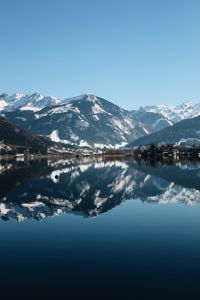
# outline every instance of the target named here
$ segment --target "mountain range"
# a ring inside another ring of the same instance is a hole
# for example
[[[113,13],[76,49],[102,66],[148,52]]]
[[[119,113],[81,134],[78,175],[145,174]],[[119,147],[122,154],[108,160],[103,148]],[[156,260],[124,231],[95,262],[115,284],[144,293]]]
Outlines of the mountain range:
[[[54,142],[60,142],[68,145],[83,146],[93,148],[116,148],[123,147],[127,145],[131,147],[152,142],[164,142],[177,143],[186,139],[195,138],[197,142],[200,137],[198,129],[198,118],[193,121],[184,123],[186,119],[191,119],[200,115],[200,104],[194,104],[187,102],[177,106],[173,106],[161,105],[140,107],[138,110],[128,111],[119,107],[111,102],[92,94],[84,94],[76,97],[65,99],[61,99],[57,97],[47,97],[38,93],[27,95],[17,93],[13,95],[0,94],[0,113],[4,117],[13,125],[24,129],[32,134],[50,138]],[[187,127],[186,131],[176,133],[179,128],[179,121],[183,128]],[[193,128],[195,122],[195,132]]]
[[[176,106],[174,105],[160,105],[150,106],[140,107],[139,111],[143,111],[147,112],[158,113],[171,122],[174,123],[178,122],[182,120],[191,118],[196,117],[200,115],[200,103],[186,102]]]
[[[5,96],[1,98],[4,104],[1,112],[11,123],[27,130],[34,134],[42,135],[51,138],[52,141],[81,146],[86,146],[104,148],[102,147],[124,146],[129,142],[146,134],[145,128],[143,126],[132,113],[125,110],[108,101],[90,94],[85,94],[78,97],[63,100],[59,100],[55,98],[50,99],[50,97],[43,98],[38,94],[38,101],[36,101],[36,94],[29,96],[19,96],[18,94],[12,97]],[[29,103],[27,99],[32,102]]]
[[[200,146],[200,116],[193,118],[184,120],[177,123],[160,131],[144,136],[132,142],[128,145],[129,147],[142,146],[148,145],[152,143],[159,144],[171,144],[185,146],[194,146],[192,145]]]

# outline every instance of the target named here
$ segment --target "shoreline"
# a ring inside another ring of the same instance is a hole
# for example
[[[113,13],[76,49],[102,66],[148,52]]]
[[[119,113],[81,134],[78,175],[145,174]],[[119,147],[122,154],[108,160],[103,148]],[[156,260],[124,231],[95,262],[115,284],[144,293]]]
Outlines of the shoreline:
[[[134,157],[134,155],[126,154],[127,153],[121,154],[108,154],[104,153],[106,154],[93,154],[89,155],[71,154],[56,154],[38,155],[37,154],[35,155],[26,156],[20,155],[21,156],[13,155],[0,155],[0,161],[3,160],[12,160],[12,159],[20,161],[27,160],[36,160],[56,158],[78,158],[97,157],[112,157]]]

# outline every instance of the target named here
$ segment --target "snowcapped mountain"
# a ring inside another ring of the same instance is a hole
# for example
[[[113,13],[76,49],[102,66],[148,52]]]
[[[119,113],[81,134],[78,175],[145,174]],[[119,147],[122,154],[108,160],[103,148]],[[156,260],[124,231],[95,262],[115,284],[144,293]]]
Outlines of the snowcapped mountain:
[[[59,98],[47,96],[47,97],[41,94],[37,93],[32,94],[28,95],[24,95],[20,93],[16,93],[10,96],[6,94],[1,94],[0,97],[0,111],[6,111],[18,109],[22,110],[37,111],[38,111],[48,106],[58,105],[61,101]]]
[[[197,117],[183,120],[173,125],[162,130],[140,138],[135,140],[131,143],[130,142],[129,147],[141,146],[146,145],[150,145],[148,144],[153,143],[160,144],[158,143],[173,144],[183,145],[185,146],[200,145],[200,116]]]
[[[174,105],[162,105],[148,106],[142,107],[138,110],[145,112],[149,112],[161,114],[164,118],[170,122],[174,123],[178,122],[182,120],[191,118],[196,117],[200,115],[200,103],[186,102],[184,103],[176,106]]]
[[[138,120],[143,126],[146,130],[147,135],[148,134],[156,132],[172,125],[174,124],[167,118],[162,115],[162,114],[154,112],[150,112],[140,109],[138,110],[132,111],[133,116],[138,119]]]
[[[19,96],[14,102],[13,106],[9,105],[5,106],[2,113],[10,122],[20,127],[28,130],[32,133],[50,137],[52,141],[81,146],[97,147],[101,148],[106,147],[120,147],[135,139],[147,134],[147,131],[142,123],[131,113],[104,99],[91,94],[84,94],[80,96],[68,99],[60,100],[56,98],[52,98],[40,96],[33,94],[29,103],[27,100],[28,96],[23,97]],[[7,100],[11,98],[7,96],[2,98]]]
[[[29,131],[32,133],[49,137],[53,142],[61,142],[70,145],[84,146],[91,147],[102,148],[106,147],[111,148],[117,148],[122,147],[137,139],[141,138],[153,133],[156,133],[182,120],[195,117],[200,115],[200,103],[195,104],[187,102],[177,106],[172,106],[162,105],[141,107],[140,109],[132,111],[127,111],[108,101],[92,94],[85,94],[75,97],[67,99],[63,99],[47,96],[37,93],[26,95],[17,93],[10,96],[6,94],[0,94],[0,113],[5,117],[13,124]]]
[[[187,146],[191,146],[195,144],[200,144],[200,124],[199,120],[200,112],[200,103],[185,102],[185,103],[176,106],[170,105],[160,105],[140,107],[140,109],[133,112],[135,116],[142,121],[145,127],[149,129],[149,134],[135,140],[129,145],[130,147],[147,145],[151,143],[166,143],[179,144]]]

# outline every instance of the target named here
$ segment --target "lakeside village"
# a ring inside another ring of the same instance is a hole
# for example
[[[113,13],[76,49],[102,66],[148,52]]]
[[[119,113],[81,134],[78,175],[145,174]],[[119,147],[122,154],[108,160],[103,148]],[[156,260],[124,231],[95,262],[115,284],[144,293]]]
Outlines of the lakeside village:
[[[110,149],[105,147],[102,149],[86,147],[67,147],[60,144],[49,147],[45,150],[39,150],[30,148],[25,146],[7,145],[2,141],[0,141],[0,159],[10,158],[10,157],[23,160],[24,159],[32,159],[46,157],[54,157],[58,156],[67,157],[75,157],[98,156],[127,157],[131,157],[137,160],[144,159],[144,160],[153,159],[158,160],[169,159],[173,160],[186,159],[200,159],[200,146],[195,145],[189,146],[185,146],[169,144],[158,144],[152,143],[149,145],[131,148]]]

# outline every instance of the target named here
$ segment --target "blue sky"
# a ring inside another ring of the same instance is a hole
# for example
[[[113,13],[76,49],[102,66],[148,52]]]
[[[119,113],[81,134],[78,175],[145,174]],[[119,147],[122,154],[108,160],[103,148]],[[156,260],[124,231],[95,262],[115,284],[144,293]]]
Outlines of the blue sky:
[[[41,92],[48,95],[64,97],[69,97],[88,92],[92,92],[128,109],[136,108],[141,105],[162,104],[176,104],[190,100],[200,100],[200,90],[199,86],[200,72],[200,1],[196,0],[100,0],[0,0],[1,21],[0,32],[0,92],[13,93],[17,91],[24,93]]]

